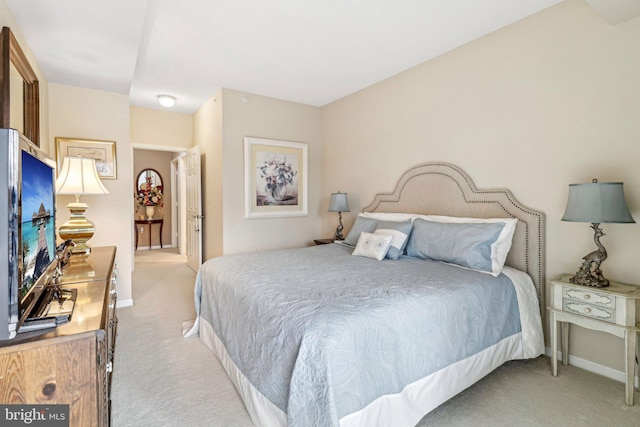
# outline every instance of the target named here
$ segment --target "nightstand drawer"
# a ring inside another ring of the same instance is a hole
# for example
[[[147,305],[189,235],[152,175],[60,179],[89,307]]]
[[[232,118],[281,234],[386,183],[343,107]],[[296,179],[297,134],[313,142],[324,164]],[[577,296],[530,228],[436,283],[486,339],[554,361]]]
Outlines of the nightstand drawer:
[[[607,308],[615,309],[616,300],[614,295],[593,291],[587,288],[585,289],[581,289],[573,287],[564,286],[562,295],[563,301],[567,299]]]
[[[599,306],[588,304],[572,299],[563,299],[563,306],[562,310],[565,312],[572,313],[612,323],[615,323],[615,309],[607,307]]]

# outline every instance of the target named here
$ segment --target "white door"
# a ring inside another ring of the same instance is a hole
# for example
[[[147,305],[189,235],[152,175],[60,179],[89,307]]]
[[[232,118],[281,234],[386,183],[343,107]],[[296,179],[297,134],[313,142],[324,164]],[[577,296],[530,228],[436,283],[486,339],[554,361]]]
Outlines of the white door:
[[[186,212],[187,228],[186,232],[187,254],[187,264],[193,271],[197,272],[202,262],[202,223],[201,186],[201,169],[199,147],[195,146],[187,152],[186,163]]]

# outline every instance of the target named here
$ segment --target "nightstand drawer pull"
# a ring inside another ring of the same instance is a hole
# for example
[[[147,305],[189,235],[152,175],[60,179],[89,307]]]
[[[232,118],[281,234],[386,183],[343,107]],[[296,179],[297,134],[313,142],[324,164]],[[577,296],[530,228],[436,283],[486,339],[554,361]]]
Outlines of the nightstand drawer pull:
[[[591,296],[590,294],[586,294],[585,296],[584,294],[584,299],[588,300],[592,297]]]
[[[577,314],[583,316],[592,318],[612,323],[615,323],[615,310],[608,308],[600,307],[589,305],[576,301],[565,299],[563,302],[563,311]]]

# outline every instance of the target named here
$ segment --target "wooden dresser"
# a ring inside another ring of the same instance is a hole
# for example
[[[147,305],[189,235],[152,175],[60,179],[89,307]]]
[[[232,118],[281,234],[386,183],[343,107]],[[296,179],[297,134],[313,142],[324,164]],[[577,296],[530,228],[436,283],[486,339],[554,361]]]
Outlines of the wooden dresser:
[[[62,287],[77,289],[77,299],[71,321],[47,332],[37,331],[20,334],[13,340],[0,342],[0,404],[69,404],[69,426],[108,426],[110,422],[110,391],[117,327],[116,304],[116,286],[115,247],[93,247],[90,256],[82,261],[72,257],[70,264],[63,268]]]

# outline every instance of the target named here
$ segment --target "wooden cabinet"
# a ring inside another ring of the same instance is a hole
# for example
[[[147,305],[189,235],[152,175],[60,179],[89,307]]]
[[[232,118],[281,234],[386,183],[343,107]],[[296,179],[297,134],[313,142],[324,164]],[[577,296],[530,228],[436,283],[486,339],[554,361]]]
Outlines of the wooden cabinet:
[[[116,247],[92,248],[91,255],[83,260],[73,257],[71,263],[63,269],[62,287],[77,289],[77,299],[71,321],[52,330],[19,334],[14,340],[4,341],[0,344],[0,404],[68,404],[70,426],[108,426],[110,422],[110,390],[117,330],[116,289],[117,269],[115,265]]]

